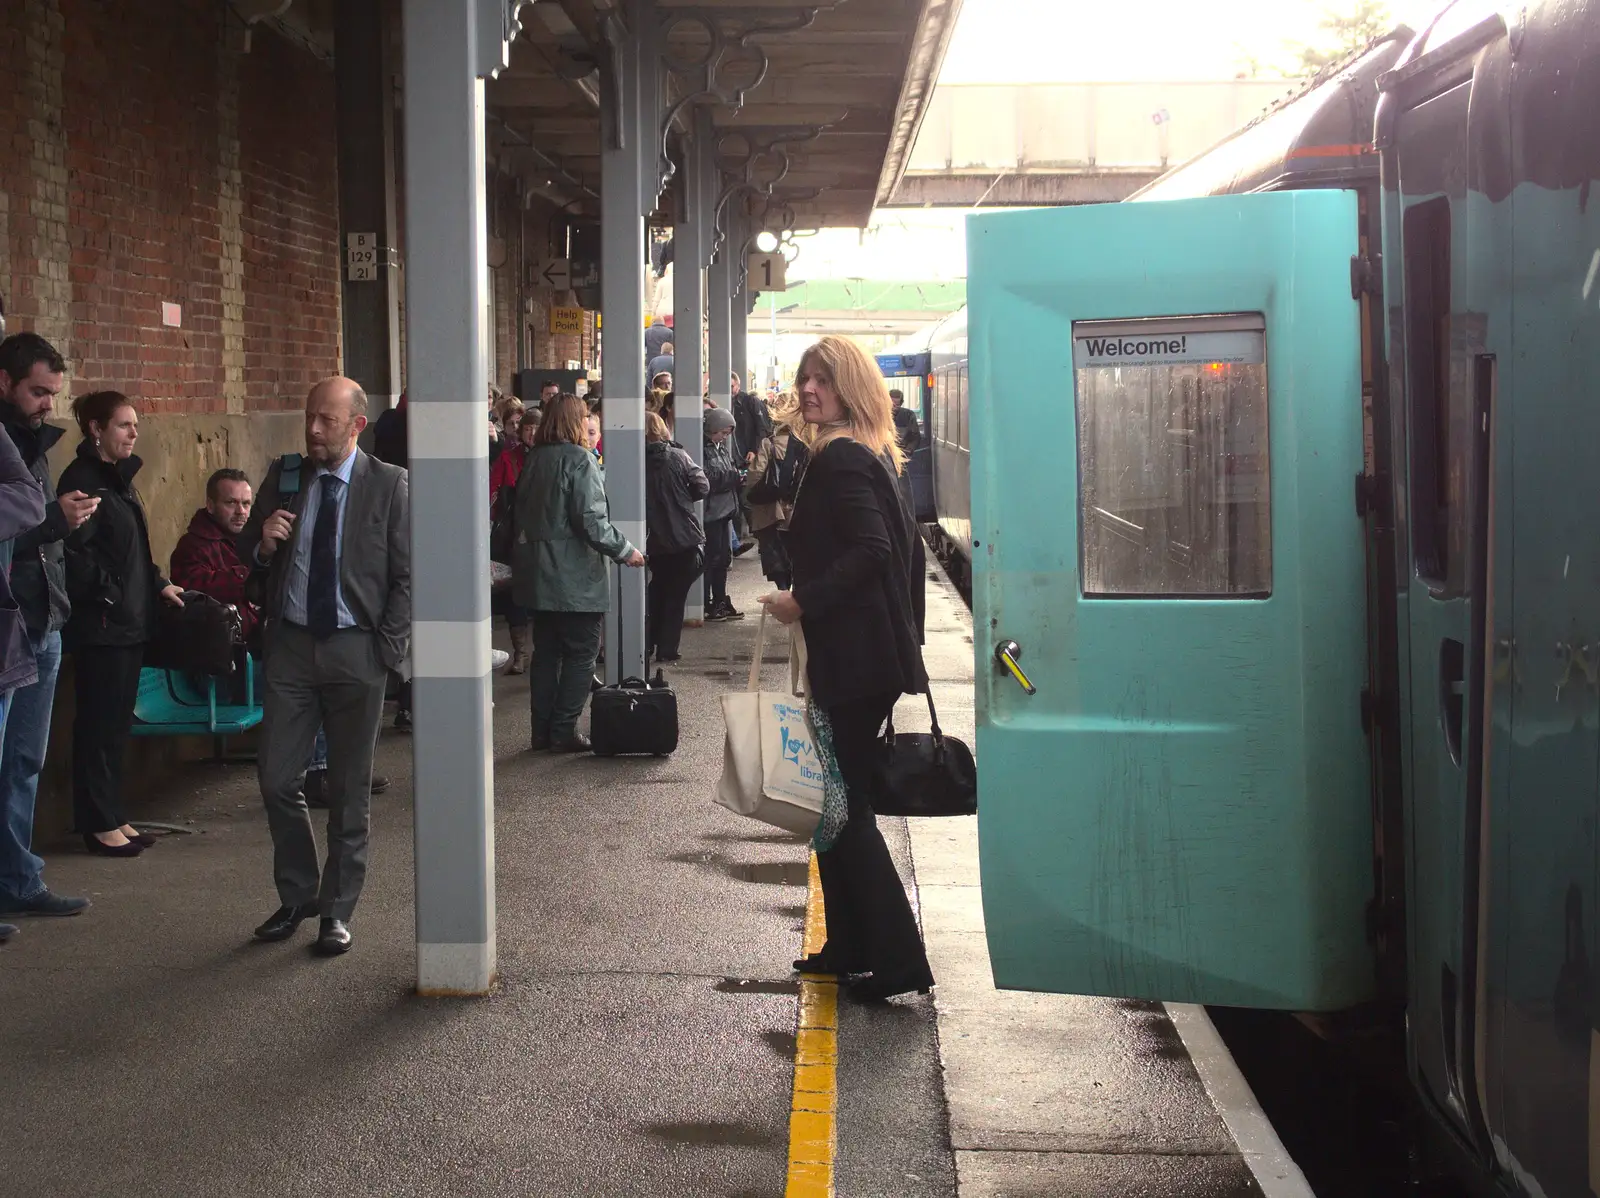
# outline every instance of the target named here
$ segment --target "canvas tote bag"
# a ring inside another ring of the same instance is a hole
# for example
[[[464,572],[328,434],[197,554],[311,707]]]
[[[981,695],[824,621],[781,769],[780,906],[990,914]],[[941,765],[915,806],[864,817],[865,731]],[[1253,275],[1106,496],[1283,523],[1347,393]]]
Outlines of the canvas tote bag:
[[[790,686],[787,692],[759,691],[760,673],[769,617],[763,609],[746,691],[721,695],[726,728],[724,769],[715,794],[716,802],[734,812],[805,837],[814,834],[823,810],[824,775],[801,695],[805,647],[797,625],[791,629]]]

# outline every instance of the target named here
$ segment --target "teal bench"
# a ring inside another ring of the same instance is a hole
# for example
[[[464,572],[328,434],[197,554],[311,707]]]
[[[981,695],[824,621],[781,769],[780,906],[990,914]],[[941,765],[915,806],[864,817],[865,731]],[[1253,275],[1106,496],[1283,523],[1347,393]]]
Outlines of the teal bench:
[[[263,709],[258,703],[226,704],[217,702],[217,678],[192,676],[182,672],[153,668],[142,668],[131,734],[137,736],[212,736],[217,760],[224,760],[226,739],[255,727],[263,719]],[[245,654],[246,693],[255,696],[255,663],[252,656]]]

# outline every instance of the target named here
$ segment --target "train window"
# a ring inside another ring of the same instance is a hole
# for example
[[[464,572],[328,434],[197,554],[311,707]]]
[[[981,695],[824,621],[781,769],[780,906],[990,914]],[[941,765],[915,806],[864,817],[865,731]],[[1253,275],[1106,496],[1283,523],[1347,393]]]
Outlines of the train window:
[[[1148,320],[1074,322],[1073,331],[1080,493],[1080,567],[1085,597],[1212,598],[1263,598],[1271,594],[1270,480],[1264,319],[1256,314]]]
[[[1404,306],[1408,401],[1410,410],[1411,488],[1413,515],[1413,544],[1418,576],[1444,586],[1451,578],[1459,540],[1452,515],[1463,506],[1452,501],[1452,478],[1459,487],[1460,468],[1452,451],[1449,374],[1450,342],[1449,334],[1451,225],[1449,199],[1442,197],[1409,206],[1403,218]]]
[[[970,449],[969,430],[969,423],[970,411],[967,370],[964,366],[959,373],[959,417],[960,421],[959,436],[961,449]]]

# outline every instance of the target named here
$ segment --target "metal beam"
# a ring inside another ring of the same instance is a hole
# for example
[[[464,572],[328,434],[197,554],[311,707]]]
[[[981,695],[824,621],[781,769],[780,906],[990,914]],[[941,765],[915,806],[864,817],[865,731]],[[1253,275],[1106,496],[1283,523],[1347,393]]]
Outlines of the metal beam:
[[[389,40],[383,0],[348,0],[335,8],[335,71],[341,244],[338,258],[343,259],[349,233],[373,233],[375,278],[353,281],[342,267],[343,373],[359,382],[368,395],[372,417],[394,405],[401,377],[399,355],[399,274],[393,104],[390,68],[385,59]]]
[[[496,969],[487,485],[485,320],[487,315],[484,92],[484,8],[491,0],[403,0],[407,270],[407,343],[411,526],[417,990],[425,994],[482,994],[491,989]]]
[[[973,207],[981,202],[983,207],[1047,206],[1121,201],[1160,176],[1160,169],[1145,172],[979,173],[905,174],[884,207]]]

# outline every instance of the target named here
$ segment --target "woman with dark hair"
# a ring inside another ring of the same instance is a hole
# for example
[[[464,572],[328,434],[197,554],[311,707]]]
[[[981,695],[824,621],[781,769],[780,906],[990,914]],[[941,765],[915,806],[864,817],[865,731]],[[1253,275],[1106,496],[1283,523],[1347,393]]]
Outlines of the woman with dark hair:
[[[923,602],[921,545],[896,478],[903,465],[885,382],[872,359],[851,340],[827,336],[803,354],[795,385],[811,455],[795,499],[785,540],[792,568],[792,590],[769,593],[760,601],[780,622],[802,624],[808,657],[808,689],[819,744],[835,759],[847,800],[843,811],[826,802],[815,845],[827,919],[828,942],[820,952],[795,963],[803,971],[872,975],[851,986],[857,998],[875,1001],[932,987],[933,979],[914,916],[870,806],[879,733],[901,694],[926,692],[929,684],[921,655]]]
[[[517,483],[540,426],[529,411],[518,415],[516,443],[500,455],[491,468],[489,477],[491,518],[496,523],[509,516],[514,528],[514,512],[509,510],[515,502]],[[525,673],[531,657],[530,613],[513,602],[507,605],[506,617],[513,654],[505,672],[512,675]]]
[[[695,503],[710,494],[707,476],[681,445],[673,441],[662,417],[656,412],[646,413],[646,517],[649,578],[647,593],[646,636],[647,653],[661,663],[678,662],[686,599],[703,566],[705,535],[695,510]]]
[[[610,521],[599,464],[587,445],[587,405],[574,395],[563,395],[548,405],[517,483],[513,559],[514,603],[532,612],[533,659],[530,671],[531,746],[534,751],[581,752],[590,749],[589,740],[575,729],[589,691],[598,652],[603,618],[609,607],[608,568],[610,560],[641,568],[646,559]]]
[[[157,634],[158,602],[182,607],[181,589],[169,582],[153,560],[144,509],[132,481],[143,463],[133,452],[138,436],[138,414],[129,397],[114,391],[99,391],[76,398],[71,407],[83,437],[74,460],[59,477],[58,493],[79,492],[100,497],[100,506],[65,542],[66,581],[72,610],[63,638],[74,659],[76,706],[72,743],[73,791],[76,828],[90,852],[119,857],[135,856],[155,841],[132,827],[125,818],[122,779],[124,750],[131,726],[145,647]]]

